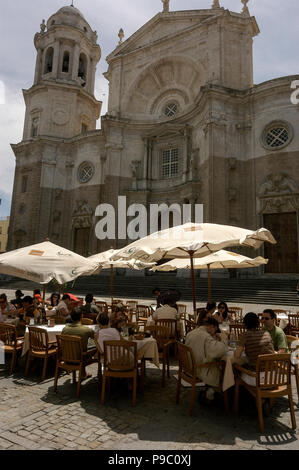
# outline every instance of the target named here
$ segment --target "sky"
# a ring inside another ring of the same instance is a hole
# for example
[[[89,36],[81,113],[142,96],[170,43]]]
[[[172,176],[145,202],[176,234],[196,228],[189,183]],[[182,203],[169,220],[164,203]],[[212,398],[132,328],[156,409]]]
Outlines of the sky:
[[[0,29],[1,33],[0,52],[0,164],[1,171],[0,186],[0,217],[9,215],[15,164],[15,158],[9,144],[21,142],[22,138],[25,107],[21,90],[30,88],[33,82],[36,56],[33,40],[35,33],[40,31],[40,24],[43,18],[47,19],[61,7],[71,4],[71,0],[14,0],[10,2],[6,0],[0,0]],[[261,32],[254,40],[254,80],[256,84],[282,76],[299,74],[299,30],[298,26],[299,12],[299,0],[249,0],[248,7],[251,15],[255,16]],[[80,10],[93,29],[98,31],[98,41],[102,50],[102,58],[97,67],[95,97],[103,102],[102,115],[107,112],[108,82],[102,75],[107,69],[106,57],[118,44],[118,33],[120,28],[124,28],[125,40],[145,23],[162,10],[162,0],[74,0],[74,6]],[[170,0],[170,11],[201,9],[210,8],[214,0]],[[220,0],[221,7],[240,13],[243,7],[241,0]],[[96,127],[100,128],[100,120]]]

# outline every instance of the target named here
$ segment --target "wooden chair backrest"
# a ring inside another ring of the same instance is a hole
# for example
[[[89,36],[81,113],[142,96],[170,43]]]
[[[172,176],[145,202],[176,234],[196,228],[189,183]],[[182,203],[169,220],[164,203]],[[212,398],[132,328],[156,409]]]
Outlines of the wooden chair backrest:
[[[16,326],[8,324],[2,323],[0,323],[0,341],[1,341],[7,346],[15,347],[17,340],[17,333]]]
[[[93,325],[94,323],[93,319],[85,317],[82,317],[81,320],[81,324],[84,325]]]
[[[232,320],[236,322],[242,321],[243,319],[243,309],[239,307],[229,307],[229,314]]]
[[[126,307],[127,305],[128,309],[136,309],[136,308],[138,304],[138,302],[136,301],[130,301],[130,300],[126,302]]]
[[[96,301],[95,304],[98,307],[99,313],[108,313],[108,304],[106,302],[102,301]]]
[[[28,327],[29,331],[29,335],[30,349],[34,351],[42,352],[48,350],[48,334],[46,330],[45,329],[31,326]]]
[[[197,324],[194,321],[190,320],[185,320],[185,334],[187,335],[188,333],[196,328],[197,328]]]
[[[132,342],[120,340],[114,341],[104,341],[104,366],[110,370],[115,371],[120,373],[137,368],[137,346],[136,342]]]
[[[275,388],[285,386],[290,386],[291,382],[291,377],[290,373],[291,369],[291,365],[290,354],[270,354],[258,356],[256,368],[257,386],[262,389]],[[261,379],[260,375],[261,371],[264,375],[264,379]]]
[[[171,338],[170,335],[170,330],[169,326],[164,326],[158,325],[156,324],[152,329],[152,335],[155,340],[156,340],[157,344],[159,350],[163,349],[164,345],[169,342]]]
[[[178,342],[177,345],[178,345],[179,363],[179,367],[182,372],[187,375],[191,377],[197,376],[196,375],[196,364],[192,349],[182,343]]]
[[[187,308],[188,307],[184,304],[177,304],[178,309],[178,313],[181,315],[182,315],[186,314]]]
[[[291,314],[288,315],[289,324],[291,329],[299,330],[299,315]]]
[[[246,328],[244,324],[239,323],[237,324],[231,324],[229,325],[230,331],[231,334],[233,332],[235,334],[237,341],[239,338],[239,336],[246,332]]]
[[[170,330],[170,338],[178,339],[177,338],[177,321],[174,319],[159,319],[155,321],[155,323],[157,326],[161,326],[168,327]]]
[[[288,346],[289,351],[293,351],[299,348],[299,338],[295,336],[290,335],[286,335],[286,338]],[[293,343],[295,342],[298,344],[294,344]],[[292,343],[293,345],[292,347]]]
[[[148,318],[150,315],[151,314],[150,307],[146,305],[139,305],[139,303],[136,307],[136,311],[137,317],[141,316],[142,317]]]
[[[59,362],[63,362],[75,364],[80,364],[83,359],[83,341],[81,337],[73,335],[58,335],[56,336],[58,347],[58,354],[57,359],[58,357]]]
[[[280,313],[287,314],[287,311],[283,309],[273,309],[273,311],[277,314],[282,314]]]
[[[65,324],[66,322],[66,317],[62,315],[57,315],[51,318],[54,318],[55,324],[59,325],[61,324]]]

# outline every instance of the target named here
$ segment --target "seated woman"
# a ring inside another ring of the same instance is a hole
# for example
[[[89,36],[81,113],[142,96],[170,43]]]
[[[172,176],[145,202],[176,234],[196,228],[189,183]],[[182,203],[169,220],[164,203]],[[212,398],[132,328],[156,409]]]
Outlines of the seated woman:
[[[110,317],[110,326],[111,328],[115,328],[117,330],[121,333],[123,328],[126,326],[127,321],[127,317],[125,313],[125,308],[117,304],[113,312]]]
[[[14,317],[16,313],[16,309],[14,305],[8,302],[7,297],[5,293],[4,293],[0,295],[0,322],[3,322],[6,318],[6,316],[10,316]]]
[[[247,330],[244,334],[240,336],[237,348],[234,354],[234,359],[239,360],[244,350],[249,363],[242,367],[244,367],[255,372],[258,355],[273,354],[274,350],[272,339],[269,332],[264,330],[259,330],[259,322],[258,317],[254,312],[250,312],[245,315],[244,320],[243,320]],[[250,385],[255,386],[255,379],[242,372],[241,378]]]
[[[213,316],[218,322],[220,324],[227,322],[229,322],[229,318],[228,307],[226,303],[222,301],[218,305],[217,310],[213,315]]]
[[[49,300],[49,305],[53,307],[57,307],[60,301],[60,294],[56,292],[54,293],[52,293]]]

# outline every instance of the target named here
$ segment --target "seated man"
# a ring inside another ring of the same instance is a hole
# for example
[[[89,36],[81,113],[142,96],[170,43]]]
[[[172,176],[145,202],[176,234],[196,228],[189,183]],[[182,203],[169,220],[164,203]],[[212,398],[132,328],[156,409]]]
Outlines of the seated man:
[[[255,372],[258,355],[273,354],[274,350],[273,343],[269,332],[263,330],[259,330],[259,324],[258,317],[254,312],[250,312],[245,315],[243,320],[247,330],[244,334],[240,336],[237,348],[234,354],[234,358],[236,361],[240,359],[244,350],[249,363],[242,366]],[[249,374],[242,373],[241,378],[249,385],[256,386],[255,378],[248,375]]]
[[[99,311],[97,307],[93,302],[93,294],[87,294],[85,297],[85,305],[81,307],[83,314],[86,313],[91,314],[98,315]]]
[[[34,318],[36,313],[36,309],[33,303],[33,298],[30,296],[25,296],[22,301],[23,310],[24,318],[27,324],[28,324],[31,318]]]
[[[64,294],[61,299],[57,307],[56,306],[56,311],[57,315],[65,317],[69,317],[70,313],[72,310],[72,302],[69,295],[68,294]]]
[[[283,330],[275,325],[276,316],[275,312],[271,309],[266,309],[263,311],[262,320],[264,325],[264,329],[270,333],[274,346],[274,350],[280,353],[284,353],[288,352],[288,347],[287,343],[286,336]]]
[[[172,296],[165,296],[163,299],[163,305],[160,307],[156,309],[152,316],[153,320],[172,319],[178,320],[180,319],[180,315],[175,307],[175,303],[171,297]]]
[[[118,330],[115,328],[109,326],[109,316],[105,313],[100,313],[97,318],[97,322],[99,327],[99,331],[95,334],[95,342],[99,351],[103,354],[104,350],[104,341],[106,341],[121,340],[122,338]]]
[[[219,360],[227,353],[228,349],[227,345],[221,340],[218,321],[209,316],[202,326],[193,330],[187,334],[185,344],[192,349],[196,363],[200,364],[212,362]],[[206,368],[198,369],[198,376],[209,387],[206,393],[207,400],[211,401],[214,397],[214,387],[219,389],[220,383],[220,369],[216,367]]]
[[[83,351],[89,353],[85,356],[88,360],[92,358],[97,351],[96,347],[88,348],[88,338],[94,339],[94,333],[93,329],[81,324],[82,311],[80,307],[76,307],[71,313],[71,320],[72,322],[64,327],[61,334],[64,335],[71,335],[78,336],[82,338],[83,347]],[[91,374],[87,374],[84,366],[83,374],[84,374],[83,378],[84,380],[89,377],[91,377]]]

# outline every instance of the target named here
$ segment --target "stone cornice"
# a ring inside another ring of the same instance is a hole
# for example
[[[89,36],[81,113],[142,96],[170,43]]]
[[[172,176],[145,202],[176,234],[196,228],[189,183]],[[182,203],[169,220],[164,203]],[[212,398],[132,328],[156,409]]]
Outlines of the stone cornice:
[[[159,13],[144,25],[106,57],[109,66],[112,61],[119,59],[124,56],[140,52],[140,51],[160,44],[173,38],[177,38],[181,35],[191,32],[211,22],[218,21],[218,18],[225,17],[233,19],[238,18],[242,22],[246,21],[252,23],[252,35],[256,36],[260,31],[254,17],[245,17],[240,14],[231,12],[222,8],[215,10],[197,10],[181,11],[165,13]],[[148,31],[151,28],[161,21],[173,21],[189,18],[199,20],[199,22],[191,26],[167,35],[149,43],[137,47],[130,51],[126,52],[126,48],[130,47],[136,41],[144,36]]]
[[[78,85],[70,83],[58,82],[54,80],[42,80],[40,84],[31,86],[31,88],[22,90],[25,102],[26,104],[27,97],[33,93],[37,93],[41,91],[45,91],[49,88],[58,88],[59,90],[63,89],[63,91],[69,93],[76,92],[77,95],[82,95],[86,98],[92,101],[95,107],[99,108],[102,106],[102,102],[95,99],[95,97],[84,90]]]

